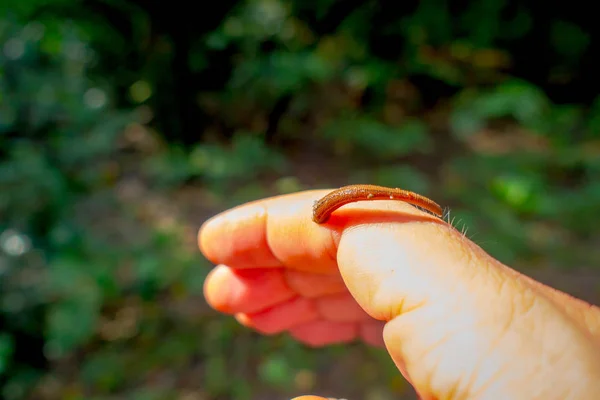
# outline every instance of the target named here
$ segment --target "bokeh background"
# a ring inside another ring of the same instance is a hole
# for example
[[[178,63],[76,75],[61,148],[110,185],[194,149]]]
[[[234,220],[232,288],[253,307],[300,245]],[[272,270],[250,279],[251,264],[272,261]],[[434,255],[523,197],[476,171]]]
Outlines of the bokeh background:
[[[196,249],[195,236],[200,224],[211,215],[249,200],[306,189],[365,183],[402,187],[422,193],[449,207],[455,225],[499,260],[570,293],[600,303],[600,126],[599,41],[592,4],[575,1],[553,3],[498,0],[430,0],[395,2],[384,0],[252,0],[200,2],[144,0],[0,0],[0,399],[184,400],[282,399],[305,393],[371,400],[415,398],[384,353],[359,344],[311,350],[282,335],[265,338],[210,310],[202,296],[202,283],[211,266]]]

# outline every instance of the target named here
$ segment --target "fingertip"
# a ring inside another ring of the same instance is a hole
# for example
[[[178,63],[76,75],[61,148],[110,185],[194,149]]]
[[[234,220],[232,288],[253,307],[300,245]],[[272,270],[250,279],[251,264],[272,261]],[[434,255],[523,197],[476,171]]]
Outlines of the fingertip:
[[[223,313],[231,313],[232,311],[230,307],[230,286],[227,284],[228,280],[227,268],[224,266],[217,266],[211,271],[209,273],[204,283],[203,290],[205,299],[212,308]]]
[[[227,220],[223,217],[228,213],[224,212],[216,215],[203,222],[198,231],[197,236],[197,244],[200,251],[208,260],[216,264],[223,262],[219,259],[221,256],[219,250],[221,248],[220,243],[222,240],[224,226]]]
[[[208,258],[207,249],[207,232],[211,232],[211,225],[213,225],[216,217],[212,217],[205,221],[201,226],[198,231],[197,236],[197,244],[202,254]]]
[[[266,227],[267,213],[264,204],[260,203],[241,206],[220,214],[205,222],[199,231],[198,238],[198,244],[205,257],[215,264],[224,264],[232,267],[241,268],[268,267],[279,266],[280,262],[273,254],[268,244]]]

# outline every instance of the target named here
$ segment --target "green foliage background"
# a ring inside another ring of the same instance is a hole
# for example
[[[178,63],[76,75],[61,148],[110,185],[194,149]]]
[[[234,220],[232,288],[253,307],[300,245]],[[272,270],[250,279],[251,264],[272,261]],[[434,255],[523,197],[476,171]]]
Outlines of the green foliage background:
[[[316,350],[303,347],[284,335],[264,338],[209,310],[202,297],[202,283],[210,267],[195,248],[195,234],[202,221],[212,214],[248,200],[310,188],[365,182],[407,188],[430,196],[448,206],[454,223],[498,259],[592,301],[600,300],[599,274],[600,156],[600,102],[593,23],[583,8],[497,0],[449,2],[434,0],[398,4],[387,1],[316,1],[244,0],[194,6],[182,2],[21,0],[0,2],[0,397],[7,399],[181,399],[281,399],[308,392],[373,400],[410,397],[411,392],[383,352],[356,345]]]

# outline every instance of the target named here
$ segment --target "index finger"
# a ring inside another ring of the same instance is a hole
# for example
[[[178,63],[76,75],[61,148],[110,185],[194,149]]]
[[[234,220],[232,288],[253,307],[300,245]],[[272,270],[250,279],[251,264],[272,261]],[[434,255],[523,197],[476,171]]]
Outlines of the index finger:
[[[200,230],[198,240],[201,251],[212,263],[228,265],[233,268],[272,268],[283,267],[316,273],[337,273],[337,264],[335,260],[336,242],[332,235],[332,231],[316,224],[311,219],[312,203],[329,191],[314,190],[287,195],[278,196],[246,204],[220,214],[205,222]]]

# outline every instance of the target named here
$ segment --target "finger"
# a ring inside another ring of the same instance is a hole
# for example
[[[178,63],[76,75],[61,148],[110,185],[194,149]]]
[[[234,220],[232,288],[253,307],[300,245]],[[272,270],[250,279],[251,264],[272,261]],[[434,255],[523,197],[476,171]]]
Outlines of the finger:
[[[392,357],[424,398],[443,397],[451,393],[462,399],[477,395],[499,398],[510,398],[519,392],[519,398],[538,398],[538,389],[548,387],[547,382],[554,380],[554,389],[562,388],[569,394],[579,394],[576,377],[588,376],[592,372],[600,375],[600,366],[586,335],[562,312],[544,296],[540,296],[523,279],[519,279],[452,228],[428,222],[364,224],[345,230],[339,242],[338,259],[341,273],[352,295],[371,316],[388,322],[384,330],[385,343]],[[540,372],[540,359],[552,361],[553,367]],[[555,368],[570,373],[557,376],[551,375]],[[546,393],[547,398],[556,398],[553,393]],[[514,359],[519,359],[519,365],[514,365]]]
[[[204,294],[209,305],[218,311],[231,314],[238,313],[254,313],[276,305],[299,295],[308,298],[315,298],[333,294],[343,294],[344,302],[350,302],[350,305],[340,304],[336,306],[323,305],[325,315],[340,312],[341,316],[358,314],[365,318],[369,318],[349,295],[340,275],[320,275],[276,268],[261,268],[233,269],[223,265],[219,265],[209,273],[204,284]],[[331,298],[335,304],[338,298],[334,296]],[[330,309],[337,306],[336,310]]]
[[[231,210],[212,218],[204,223],[199,232],[198,239],[200,250],[209,260],[216,264],[234,265],[238,267],[256,267],[281,266],[281,264],[271,251],[267,241],[266,228],[267,218],[267,211],[265,206],[259,202],[255,202]]]
[[[220,312],[227,313],[251,313],[260,311],[274,306],[297,296],[295,292],[289,288],[286,282],[283,269],[263,269],[259,268],[235,270],[221,264],[210,272],[204,284],[204,295],[209,305]]]
[[[288,301],[277,305],[271,308],[255,313],[242,313],[234,315],[241,324],[254,329],[264,334],[272,334],[284,332],[296,326],[312,321],[318,320],[319,316],[310,300],[300,297],[296,297]]]
[[[214,263],[227,265],[234,268],[278,267],[284,265],[288,268],[319,273],[337,274],[334,243],[331,239],[331,231],[312,222],[311,218],[313,201],[323,195],[325,191],[310,191],[284,196],[276,197],[248,204],[229,211],[215,217],[205,223],[200,230],[198,241],[203,254]]]

